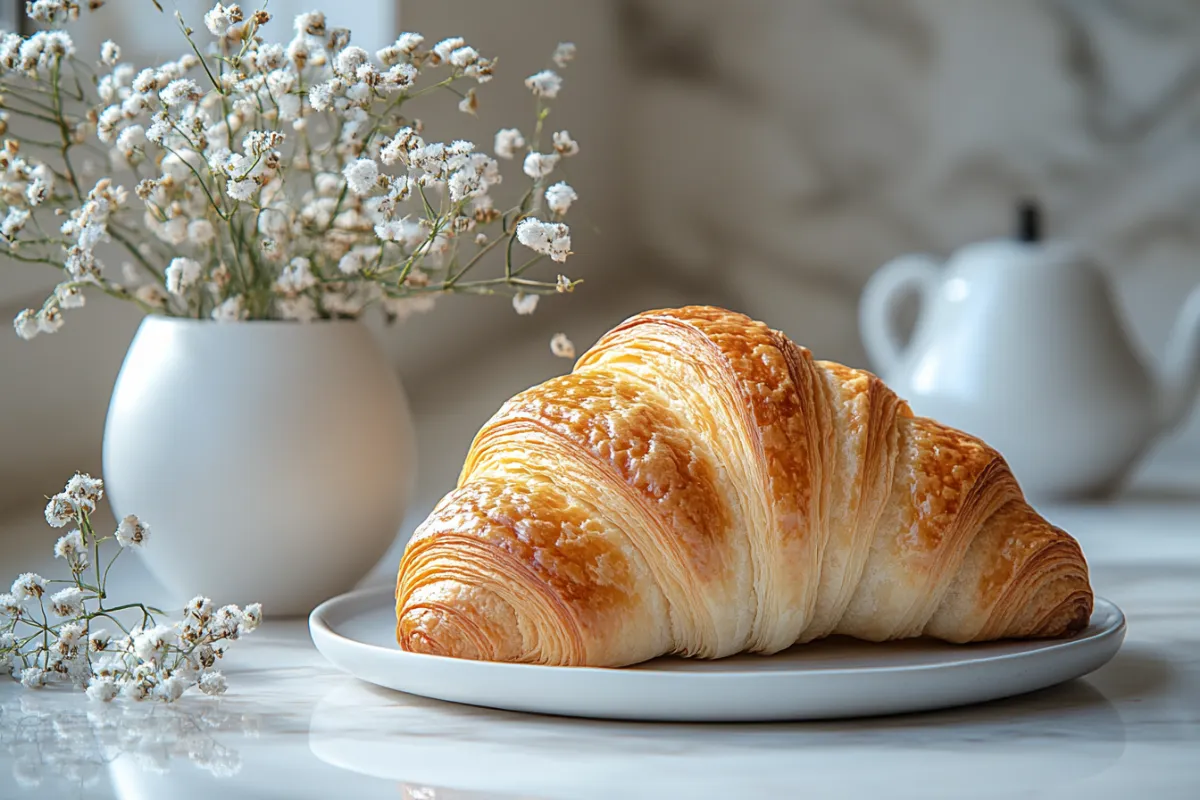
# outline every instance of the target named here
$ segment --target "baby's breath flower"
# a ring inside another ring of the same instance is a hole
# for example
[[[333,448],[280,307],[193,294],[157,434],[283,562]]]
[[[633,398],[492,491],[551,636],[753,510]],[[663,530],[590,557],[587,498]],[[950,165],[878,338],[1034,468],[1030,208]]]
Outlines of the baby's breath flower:
[[[379,174],[378,166],[374,160],[367,158],[359,158],[348,164],[343,171],[349,190],[361,196],[367,194],[375,188]]]
[[[106,108],[99,114],[97,122],[97,134],[100,141],[107,144],[113,141],[118,135],[118,126],[124,118],[124,113],[121,106],[115,105]]]
[[[453,140],[446,149],[446,155],[449,157],[464,157],[470,155],[474,150],[474,143],[466,140]]]
[[[310,89],[308,95],[309,103],[313,109],[319,112],[327,110],[333,102],[334,96],[334,85],[330,82],[313,85]]]
[[[120,59],[122,49],[114,42],[110,40],[106,40],[101,47],[101,62],[108,66],[115,66]]]
[[[450,37],[438,42],[431,50],[434,57],[434,64],[448,62],[453,51],[463,47],[466,43],[462,37]]]
[[[57,633],[57,644],[60,651],[63,655],[68,655],[68,651],[72,650],[78,647],[84,632],[82,626],[75,622],[69,622],[60,626]],[[71,606],[78,605],[80,610],[75,612],[77,614],[82,613],[82,601],[76,602],[75,597],[67,593],[77,593],[81,597],[83,592],[75,587],[70,587],[57,593],[51,599],[52,607],[64,604]],[[59,616],[69,616],[66,614],[59,614]]]
[[[479,105],[475,89],[470,89],[460,102],[458,106],[459,111],[472,115],[477,115]]]
[[[103,480],[94,478],[85,473],[76,472],[68,481],[64,489],[64,493],[70,500],[76,508],[85,509],[90,512],[94,511],[96,503],[103,497]]]
[[[232,4],[227,7],[218,2],[204,16],[204,22],[205,26],[213,36],[220,37],[225,35],[231,26],[243,21],[243,12],[237,4]]]
[[[369,63],[369,56],[363,48],[355,46],[345,48],[338,53],[333,64],[335,70],[339,75],[351,77],[355,76],[357,71],[360,67]]]
[[[14,593],[0,593],[0,616],[15,618],[21,613],[22,607],[22,600]]]
[[[556,152],[565,157],[569,157],[578,154],[579,150],[579,145],[570,135],[568,131],[563,130],[555,132],[552,136],[552,139]]]
[[[8,210],[6,215],[2,223],[0,223],[0,235],[9,240],[13,240],[21,230],[23,230],[29,218],[30,213],[27,209],[11,206]]]
[[[79,17],[79,5],[71,0],[32,0],[26,2],[26,13],[32,19],[39,22],[47,23],[56,21],[60,15],[66,20],[73,20]]]
[[[297,15],[294,19],[294,30],[299,35],[304,35],[316,37],[324,37],[326,34],[326,19],[324,13],[319,11],[312,11]]]
[[[25,340],[29,340],[35,337],[39,333],[39,329],[37,317],[37,312],[32,309],[24,309],[16,315],[13,322],[14,328],[18,336]]]
[[[48,583],[46,579],[35,573],[22,573],[13,583],[11,587],[11,593],[19,601],[40,598],[44,593]]]
[[[451,175],[448,185],[451,201],[457,203],[484,193],[487,188],[479,175],[466,170],[460,170]]]
[[[515,128],[507,128],[498,130],[495,136],[493,149],[496,156],[500,158],[513,159],[517,151],[525,146],[526,142],[520,131]]]
[[[406,55],[411,55],[424,41],[425,37],[418,33],[412,32],[403,32],[397,39],[394,46],[402,53]]]
[[[418,73],[417,69],[408,63],[397,63],[380,76],[380,87],[392,92],[410,88],[415,83]]]
[[[556,98],[562,86],[562,78],[552,70],[544,70],[530,76],[525,80],[525,84],[535,96],[550,99]]]
[[[278,73],[272,71],[278,70],[283,66],[286,60],[286,52],[283,45],[276,43],[265,43],[260,45],[254,54],[256,67],[263,73],[269,73],[268,78],[272,84],[272,90],[291,87],[281,87]],[[271,80],[272,76],[276,76],[274,80]]]
[[[454,66],[464,68],[479,61],[480,56],[477,50],[469,45],[465,45],[450,52],[448,60]]]
[[[211,629],[217,638],[237,639],[243,631],[244,615],[242,611],[238,606],[230,604],[222,607],[214,614]]]
[[[168,136],[171,132],[171,126],[168,118],[156,116],[145,135],[148,140],[156,144],[161,145],[165,144]]]
[[[182,78],[171,81],[158,95],[163,103],[169,107],[178,105],[185,102],[193,102],[201,99],[201,93],[198,85],[191,79]]]
[[[25,200],[32,206],[38,206],[48,198],[52,190],[52,184],[41,177],[33,179],[29,184],[25,192]]]
[[[282,145],[286,138],[286,134],[278,131],[269,131],[255,130],[250,132],[243,138],[242,147],[245,152],[254,156],[258,156]]]
[[[176,295],[182,295],[199,280],[202,268],[198,262],[189,258],[179,257],[172,260],[164,272],[167,291]]]
[[[566,214],[572,204],[578,197],[574,189],[565,182],[559,182],[546,189],[545,196],[548,207],[553,213],[560,216]]]
[[[232,180],[227,183],[226,190],[228,195],[232,198],[239,201],[246,201],[250,199],[258,188],[257,183],[252,179],[244,179],[240,180]]]
[[[560,68],[565,68],[569,62],[573,61],[575,57],[577,48],[575,44],[570,42],[563,42],[558,44],[556,49],[552,57],[553,62]]]
[[[568,227],[561,223],[548,223],[532,218],[526,218],[519,223],[517,229],[517,239],[524,245],[537,252],[550,256],[554,260],[560,262],[565,261],[570,252],[571,241]]]
[[[208,695],[217,696],[224,694],[227,689],[227,682],[225,676],[219,671],[213,670],[203,674],[197,684],[199,689],[204,693]]]
[[[53,333],[58,331],[64,323],[63,315],[57,305],[42,308],[38,313],[37,318],[39,332],[44,333]]]
[[[198,595],[194,597],[185,605],[184,610],[185,615],[200,620],[206,620],[212,614],[212,603],[210,599],[202,595]]]
[[[90,651],[98,653],[103,652],[107,649],[111,641],[111,637],[105,628],[89,634],[88,647]]]
[[[530,315],[534,313],[538,304],[539,299],[539,295],[533,294],[518,293],[513,296],[512,304],[514,309],[518,315]]]
[[[115,140],[118,148],[127,158],[133,155],[135,150],[144,148],[147,140],[145,130],[142,125],[130,125],[122,130]]]
[[[261,622],[262,618],[262,605],[259,603],[251,603],[246,606],[243,612],[243,617],[241,629],[243,633],[250,633],[257,629]]]
[[[144,545],[150,534],[150,527],[135,515],[127,515],[122,519],[115,532],[115,536],[121,547],[140,547]]]
[[[575,346],[565,334],[560,332],[555,334],[550,341],[550,347],[551,351],[556,357],[565,358],[574,358],[576,353]]]
[[[82,533],[78,530],[73,530],[58,539],[54,549],[55,558],[61,558],[74,565],[87,564],[87,552]]]
[[[165,625],[158,625],[137,634],[133,639],[132,648],[135,655],[143,662],[155,662],[161,657],[173,634],[173,629]]]
[[[75,521],[77,512],[75,505],[66,493],[60,493],[51,497],[45,509],[45,519],[51,527],[59,528]]]
[[[574,284],[566,275],[558,274],[556,281],[556,291],[559,293],[568,293],[574,291]]]
[[[83,613],[83,592],[72,585],[57,592],[50,597],[50,609],[56,615],[63,618],[71,618]]]
[[[550,174],[554,169],[561,157],[556,153],[546,154],[536,152],[529,152],[526,157],[523,164],[524,173],[535,180],[540,179]]]
[[[382,240],[400,243],[408,249],[413,249],[422,243],[426,237],[426,233],[420,224],[407,216],[398,220],[390,220],[375,226],[375,233]]]
[[[163,84],[159,71],[153,68],[146,68],[142,70],[133,78],[131,86],[134,91],[140,93],[149,93],[159,88]]]

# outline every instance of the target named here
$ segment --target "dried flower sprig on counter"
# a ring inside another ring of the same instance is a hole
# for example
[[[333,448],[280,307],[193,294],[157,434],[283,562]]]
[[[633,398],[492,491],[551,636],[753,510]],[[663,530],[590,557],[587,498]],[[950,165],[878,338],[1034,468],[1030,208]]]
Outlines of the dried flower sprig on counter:
[[[214,607],[209,599],[198,595],[185,606],[182,620],[169,625],[157,622],[163,611],[142,603],[108,604],[107,583],[109,570],[126,549],[144,547],[150,536],[150,527],[134,515],[126,516],[110,536],[97,535],[91,517],[103,495],[102,480],[77,472],[45,508],[45,519],[52,528],[75,526],[56,541],[54,557],[64,559],[71,578],[50,580],[31,572],[16,577],[9,592],[0,594],[0,671],[8,671],[26,687],[36,689],[56,681],[70,682],[95,700],[108,702],[120,695],[136,700],[151,698],[171,703],[193,686],[205,694],[220,695],[226,690],[226,678],[214,667],[232,641],[257,629],[263,612],[260,605]],[[105,562],[100,545],[114,539],[118,547]],[[132,614],[133,624],[125,624]]]
[[[576,283],[533,279],[530,269],[547,258],[562,263],[571,253],[571,234],[563,218],[579,196],[558,174],[580,148],[568,131],[546,128],[551,104],[562,88],[561,70],[576,56],[574,44],[559,44],[548,68],[526,78],[534,119],[528,137],[515,127],[498,131],[489,154],[469,141],[431,138],[410,103],[426,96],[450,95],[465,114],[478,114],[477,87],[491,80],[496,63],[456,36],[426,47],[424,36],[409,31],[373,54],[351,43],[350,30],[330,27],[319,10],[298,15],[290,42],[267,42],[262,33],[270,14],[217,3],[205,15],[199,33],[177,15],[187,51],[177,60],[142,68],[121,60],[121,47],[109,40],[92,56],[81,56],[66,30],[41,30],[29,36],[0,32],[0,136],[19,118],[19,131],[0,146],[0,255],[64,271],[63,280],[41,306],[20,311],[13,325],[23,339],[56,331],[92,289],[135,303],[147,312],[228,321],[247,319],[308,320],[356,316],[376,302],[390,320],[429,310],[437,294],[508,294],[521,314],[532,310],[537,297]],[[27,8],[36,22],[57,24],[79,17],[79,3],[44,0]],[[527,184],[504,204],[494,197],[505,160],[520,163]],[[122,250],[127,262],[115,272],[101,260],[104,242]],[[95,155],[103,156],[109,177],[86,177]],[[475,276],[490,254],[497,264],[492,277]]]

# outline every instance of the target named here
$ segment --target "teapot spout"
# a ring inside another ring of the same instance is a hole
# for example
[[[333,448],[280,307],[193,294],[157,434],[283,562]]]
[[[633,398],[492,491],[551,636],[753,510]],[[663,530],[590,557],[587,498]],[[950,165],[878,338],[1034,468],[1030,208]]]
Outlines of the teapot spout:
[[[1200,389],[1200,287],[1196,287],[1186,300],[1176,320],[1167,347],[1163,368],[1160,392],[1160,430],[1167,431],[1181,423],[1190,411]]]

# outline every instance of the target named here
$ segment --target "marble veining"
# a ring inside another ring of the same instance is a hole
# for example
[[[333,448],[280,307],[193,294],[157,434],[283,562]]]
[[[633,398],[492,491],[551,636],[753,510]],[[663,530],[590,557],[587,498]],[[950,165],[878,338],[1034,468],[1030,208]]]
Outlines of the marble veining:
[[[618,24],[632,79],[627,120],[632,216],[649,259],[683,285],[774,323],[828,359],[863,364],[855,329],[857,295],[868,274],[892,256],[917,250],[946,255],[969,241],[1010,233],[1012,203],[1021,196],[1037,197],[1047,209],[1048,233],[1077,240],[1094,250],[1111,276],[1141,344],[1159,354],[1184,291],[1199,282],[1200,196],[1200,8],[1186,0],[1091,2],[1087,0],[1016,0],[999,4],[945,0],[816,0],[810,2],[691,0],[618,0]]]
[[[879,719],[788,724],[702,725],[573,720],[452,705],[379,689],[330,668],[311,646],[303,620],[268,620],[258,633],[237,643],[227,662],[231,691],[221,700],[193,696],[174,706],[98,706],[63,690],[31,692],[0,682],[0,797],[175,798],[339,797],[474,800],[481,798],[721,798],[759,796],[858,797],[1193,797],[1200,788],[1194,757],[1200,746],[1200,566],[1200,502],[1162,494],[1132,496],[1118,503],[1042,509],[1051,520],[1078,535],[1090,559],[1096,590],[1125,609],[1130,627],[1124,648],[1111,663],[1090,677],[1026,696],[973,707]]]

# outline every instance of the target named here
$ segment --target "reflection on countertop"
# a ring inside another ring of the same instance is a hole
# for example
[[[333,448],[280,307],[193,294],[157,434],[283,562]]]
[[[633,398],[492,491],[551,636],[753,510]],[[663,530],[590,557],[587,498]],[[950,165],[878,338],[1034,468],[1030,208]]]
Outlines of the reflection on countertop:
[[[242,765],[236,745],[223,742],[225,735],[258,736],[261,715],[235,710],[238,704],[186,703],[178,705],[80,702],[82,698],[61,687],[35,692],[6,692],[4,701],[0,703],[0,746],[13,761],[12,777],[20,786],[52,788],[58,782],[93,787],[104,775],[109,764],[125,758],[148,772],[167,773],[175,760],[189,763],[218,777],[236,776]]]

